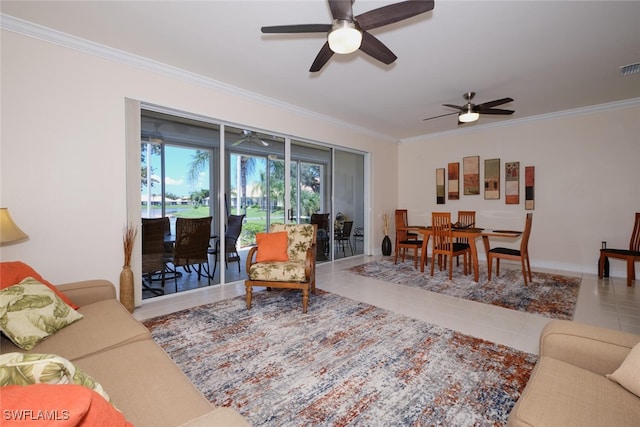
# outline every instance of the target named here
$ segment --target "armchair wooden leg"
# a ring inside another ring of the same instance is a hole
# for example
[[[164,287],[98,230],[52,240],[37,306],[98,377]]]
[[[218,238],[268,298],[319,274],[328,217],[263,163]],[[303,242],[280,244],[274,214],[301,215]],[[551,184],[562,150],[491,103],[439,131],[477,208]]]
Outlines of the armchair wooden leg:
[[[488,270],[488,281],[491,281],[492,267],[492,260],[493,260],[490,254],[489,255],[487,258]]]
[[[308,288],[304,288],[303,290],[302,288],[302,297],[303,313],[307,313],[307,310],[309,298],[309,290]]]
[[[631,258],[630,257],[627,261],[627,286],[632,286],[632,281],[635,280],[635,264],[633,259]]]
[[[250,285],[246,285],[246,304],[247,310],[251,309],[252,303],[252,286]]]

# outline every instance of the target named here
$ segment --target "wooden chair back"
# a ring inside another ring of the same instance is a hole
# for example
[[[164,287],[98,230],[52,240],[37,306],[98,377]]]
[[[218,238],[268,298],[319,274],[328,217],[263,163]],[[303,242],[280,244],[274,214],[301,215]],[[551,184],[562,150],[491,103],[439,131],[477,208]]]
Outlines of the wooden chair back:
[[[522,257],[528,258],[528,244],[532,226],[532,218],[533,214],[529,212],[526,216],[525,230],[524,230],[521,242],[520,251]]]
[[[629,251],[640,252],[640,212],[635,212],[635,222],[633,231],[631,237],[629,247]]]
[[[451,217],[450,212],[432,212],[432,237],[433,241],[432,246],[433,251],[437,251],[437,253],[450,253],[452,250],[453,238],[452,234]]]

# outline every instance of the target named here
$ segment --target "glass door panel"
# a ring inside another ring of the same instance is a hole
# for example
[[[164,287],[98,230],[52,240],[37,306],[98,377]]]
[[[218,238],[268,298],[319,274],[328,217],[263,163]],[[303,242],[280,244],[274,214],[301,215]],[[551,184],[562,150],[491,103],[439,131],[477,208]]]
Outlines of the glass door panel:
[[[141,210],[143,218],[169,218],[170,229],[165,243],[167,259],[172,255],[172,240],[176,234],[176,221],[178,217],[191,218],[213,217],[211,235],[217,234],[216,225],[216,210],[217,198],[210,196],[218,194],[218,185],[215,179],[215,160],[219,154],[220,126],[181,117],[143,110],[141,118]],[[208,286],[209,280],[194,273],[192,268],[174,268],[169,262],[164,283],[159,287],[152,278],[147,278],[143,291],[143,299],[174,292]],[[213,260],[209,256],[209,271],[213,272]],[[218,283],[219,279],[213,278],[210,283]]]
[[[228,265],[225,271],[225,282],[246,279],[246,272],[244,268],[249,248],[254,245],[256,233],[268,231],[269,225],[274,222],[284,222],[284,138],[253,131],[227,126],[225,130],[225,141],[227,166],[225,199],[227,204],[226,211],[229,215],[244,215],[242,229],[236,246],[241,262],[239,271],[233,266]],[[225,239],[228,244],[232,244],[233,240]]]
[[[317,244],[317,262],[323,262],[331,259],[331,222],[325,218],[331,217],[330,211],[331,167],[331,149],[320,145],[299,141],[291,140],[291,165],[290,169],[291,177],[291,207],[290,216],[292,221],[299,223],[310,223],[313,216],[314,222],[318,225]],[[322,222],[317,220],[323,218]]]
[[[334,149],[334,177],[335,181],[334,192],[334,211],[336,212],[334,225],[335,231],[334,258],[342,258],[364,253],[364,247],[364,154]]]

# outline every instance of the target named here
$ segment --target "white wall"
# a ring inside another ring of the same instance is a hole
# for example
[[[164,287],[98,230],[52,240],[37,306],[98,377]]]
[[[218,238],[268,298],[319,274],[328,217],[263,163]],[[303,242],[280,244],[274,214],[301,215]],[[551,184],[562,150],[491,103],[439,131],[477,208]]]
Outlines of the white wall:
[[[525,216],[524,201],[524,166],[535,165],[535,203],[530,250],[533,266],[591,273],[596,273],[601,241],[607,241],[609,247],[628,248],[635,212],[640,211],[640,101],[620,108],[594,108],[555,118],[525,121],[509,126],[497,126],[427,139],[417,139],[401,144],[399,155],[399,206],[409,209],[409,222],[429,224],[431,211],[450,211],[455,219],[458,210],[476,210],[477,225],[486,228],[523,229]],[[480,155],[481,184],[484,178],[484,159],[501,159],[501,200],[484,200],[484,195],[464,196],[461,191],[460,199],[437,205],[435,191],[435,168],[446,168],[448,162],[460,162],[462,179],[462,157]],[[504,162],[520,161],[520,205],[506,205],[504,195]],[[625,263],[612,261],[612,274],[626,277]],[[504,240],[499,245],[515,247],[520,243]],[[486,260],[483,250],[479,255]]]
[[[373,178],[370,217],[373,222],[372,250],[379,250],[382,233],[378,217],[382,211],[391,212],[395,207],[396,199],[383,196],[394,193],[397,186],[397,145],[382,138],[289,109],[242,96],[196,80],[168,76],[148,69],[114,61],[9,31],[3,29],[1,59],[1,100],[2,114],[0,162],[0,205],[10,208],[13,218],[30,237],[29,241],[0,248],[0,257],[3,261],[21,260],[31,265],[50,281],[57,283],[102,277],[117,283],[123,261],[122,246],[122,228],[126,224],[125,155],[125,98],[131,98],[221,120],[371,152]]]

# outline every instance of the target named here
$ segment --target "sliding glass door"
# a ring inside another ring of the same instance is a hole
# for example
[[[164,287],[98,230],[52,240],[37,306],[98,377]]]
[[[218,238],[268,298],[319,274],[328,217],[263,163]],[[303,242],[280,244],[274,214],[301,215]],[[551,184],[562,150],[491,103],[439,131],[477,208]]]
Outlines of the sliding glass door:
[[[356,235],[362,236],[364,228],[364,153],[347,151],[318,143],[293,139],[253,129],[215,123],[187,114],[180,116],[150,109],[141,111],[140,203],[142,218],[168,218],[172,237],[176,234],[176,218],[191,218],[212,217],[208,257],[213,284],[244,280],[247,251],[255,244],[256,233],[269,231],[270,224],[288,222],[308,223],[319,217],[324,218],[318,232],[318,263],[364,252],[363,239],[357,240]],[[199,279],[187,269],[179,272],[178,285],[164,286],[167,293],[207,286],[208,280]],[[143,299],[158,294],[143,291]]]

